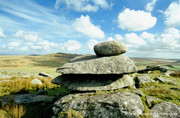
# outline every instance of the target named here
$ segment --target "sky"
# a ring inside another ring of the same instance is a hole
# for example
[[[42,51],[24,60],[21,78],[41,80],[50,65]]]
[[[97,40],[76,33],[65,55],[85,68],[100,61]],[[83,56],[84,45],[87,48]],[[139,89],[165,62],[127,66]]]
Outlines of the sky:
[[[180,0],[0,0],[0,55],[18,55],[41,54],[57,53],[58,52],[82,54],[94,54],[93,46],[100,42],[113,40],[120,41],[126,44],[128,48],[128,52],[123,55],[131,57],[163,58],[176,59],[180,59]]]

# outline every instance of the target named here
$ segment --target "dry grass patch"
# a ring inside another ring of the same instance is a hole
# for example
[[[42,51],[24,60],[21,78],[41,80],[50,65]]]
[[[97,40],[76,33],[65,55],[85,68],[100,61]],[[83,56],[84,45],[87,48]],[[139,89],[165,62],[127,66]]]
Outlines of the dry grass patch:
[[[9,80],[11,81],[5,81],[0,83],[0,96],[9,95],[11,92],[12,94],[21,92],[24,93],[29,93],[31,91],[35,91],[41,89],[46,89],[44,90],[56,88],[60,86],[58,85],[52,84],[51,81],[53,78],[37,77],[24,77],[26,78],[18,77],[13,77]],[[31,84],[31,81],[36,78],[39,79],[42,83],[41,85],[35,84]]]
[[[8,105],[2,106],[2,109],[0,109],[0,116],[2,112],[2,116],[6,118],[20,118],[25,114],[26,110],[26,108],[25,107],[21,105],[17,105],[13,104],[14,105]]]

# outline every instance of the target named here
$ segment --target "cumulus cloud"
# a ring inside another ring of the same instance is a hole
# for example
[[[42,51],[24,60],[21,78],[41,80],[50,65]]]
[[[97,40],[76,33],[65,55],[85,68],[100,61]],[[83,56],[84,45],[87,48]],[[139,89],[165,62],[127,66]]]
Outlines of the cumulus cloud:
[[[87,43],[88,48],[92,50],[93,50],[94,46],[99,43],[98,41],[94,39],[90,39]]]
[[[169,28],[167,29],[163,32],[163,33],[158,36],[158,40],[161,41],[161,45],[162,44],[164,48],[168,48],[169,47],[174,48],[179,47],[180,50],[180,39],[179,41],[180,37],[180,31],[178,29],[174,28]]]
[[[122,36],[121,41],[125,43],[128,47],[129,48],[129,52],[139,52],[139,56],[141,55],[140,53],[147,54],[155,54],[157,58],[159,53],[160,54],[164,53],[164,56],[163,55],[159,55],[159,57],[164,57],[165,57],[166,53],[175,53],[180,52],[180,30],[179,30],[175,28],[167,28],[169,29],[165,29],[164,32],[158,34],[154,34],[156,35],[146,32],[144,32],[138,35],[135,33],[129,33]],[[116,40],[118,40],[117,37],[118,35],[121,36],[120,34],[116,34],[115,37]],[[152,56],[154,55],[149,55],[149,57]],[[146,52],[148,53],[145,53]]]
[[[3,33],[3,29],[1,27],[0,30],[0,37],[4,37],[3,38],[7,36]]]
[[[72,24],[75,29],[76,30],[82,33],[83,33],[88,36],[92,38],[97,38],[101,39],[105,37],[104,32],[99,28],[101,27],[95,26],[95,25],[91,23],[90,18],[87,14],[86,16],[81,15],[81,17],[76,19],[73,24]]]
[[[81,43],[75,40],[68,40],[67,42],[63,43],[60,44],[60,48],[63,50],[72,51],[80,49],[82,45],[81,44]]]
[[[164,13],[165,18],[166,20],[165,19],[165,24],[169,27],[173,27],[180,26],[180,17],[179,12],[180,14],[180,3],[174,2],[172,2]]]
[[[60,6],[63,7],[65,6],[68,10],[69,9],[79,12],[85,12],[83,11],[91,12],[95,12],[99,10],[101,8],[106,9],[112,6],[108,5],[107,1],[105,0],[56,0],[55,7],[57,10]]]
[[[151,12],[153,11],[155,3],[158,1],[156,0],[151,0],[151,2],[147,3],[146,8],[145,6],[146,11]]]
[[[143,32],[140,36],[140,38],[147,40],[149,42],[151,42],[155,40],[154,38],[156,37],[152,34],[147,32]]]
[[[112,37],[108,37],[107,40],[109,41],[113,41],[116,40]]]
[[[141,45],[145,45],[147,43],[135,33],[128,33],[130,34],[126,34],[125,37],[125,42],[128,44],[137,46]]]
[[[6,47],[9,49],[13,49],[19,47],[21,44],[21,42],[10,42],[12,43],[8,43]]]
[[[21,39],[25,41],[34,42],[38,41],[39,38],[37,34],[33,32],[33,33],[26,32],[22,30],[19,30],[19,32],[18,30],[14,36],[15,37]]]
[[[139,11],[131,10],[127,8],[128,9],[126,9],[120,13],[119,12],[118,18],[119,28],[124,29],[122,30],[135,31],[139,31],[146,30],[153,27],[154,26],[155,26],[157,19],[157,18],[152,16],[151,13],[143,11],[137,10]]]
[[[123,38],[123,36],[119,34],[116,34],[115,37],[115,39],[120,40],[124,39]]]

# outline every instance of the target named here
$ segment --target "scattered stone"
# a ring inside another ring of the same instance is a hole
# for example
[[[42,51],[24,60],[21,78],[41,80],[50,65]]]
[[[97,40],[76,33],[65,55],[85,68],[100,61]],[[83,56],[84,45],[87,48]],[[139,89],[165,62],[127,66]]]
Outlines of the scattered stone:
[[[108,42],[103,42],[98,44],[94,46],[94,52],[95,52],[97,56],[101,57],[106,56],[113,56],[125,53],[125,51],[126,53],[128,49],[127,46],[123,43],[119,41],[106,41]]]
[[[140,89],[134,89],[136,90],[132,90],[131,92],[140,96],[143,96],[143,94]]]
[[[170,65],[164,65],[169,67],[171,68],[174,68],[174,66]]]
[[[144,109],[144,107],[141,100],[139,96],[135,94],[127,92],[114,92],[116,93],[111,93],[99,95],[89,96],[88,95],[83,93],[80,94],[68,95],[55,102],[53,109],[54,114],[55,114],[54,118],[59,116],[57,115],[61,114],[60,115],[64,113],[62,112],[66,112],[71,109],[72,110],[76,111],[78,113],[83,117],[100,118],[127,118],[125,117],[132,118],[136,118],[141,114],[143,113]]]
[[[30,83],[34,85],[42,85],[42,83],[39,79],[35,78],[37,79],[33,79]]]
[[[13,76],[1,74],[0,77],[2,79],[8,79],[13,77]]]
[[[138,86],[139,87],[144,84],[147,83],[149,83],[156,82],[148,76],[146,75],[140,75],[142,76],[138,76],[137,78],[138,84],[137,82]]]
[[[147,66],[146,69],[150,71],[159,70],[161,72],[167,72],[169,70],[166,68],[160,66],[162,65],[154,65],[152,66]]]
[[[150,72],[149,71],[149,69],[141,69],[140,71],[139,69],[137,73],[142,73],[142,74]]]
[[[42,72],[41,73],[40,71],[39,76],[48,77],[50,77],[50,75],[46,73]]]
[[[155,77],[155,79],[153,79],[161,83],[167,83],[175,85],[177,84],[175,82],[164,77],[162,77],[158,76],[160,77]]]
[[[31,76],[28,74],[26,75],[21,75],[22,78],[29,78]]]
[[[105,57],[97,58],[97,56],[93,55],[87,55],[74,59],[72,62],[68,63],[67,63],[57,69],[56,72],[63,74],[122,74],[135,72],[137,71],[137,67],[134,64],[132,60],[127,57],[121,55],[117,56]]]
[[[152,103],[159,100],[160,99],[150,96],[146,96],[146,101],[148,106],[152,106],[154,104]]]
[[[162,102],[158,104],[155,105],[151,110],[153,118],[179,118],[180,114],[180,106],[179,106],[175,104],[170,102],[165,101],[163,102]]]
[[[5,105],[10,101],[8,100],[12,101],[12,100],[17,104],[27,104],[39,102],[52,102],[54,99],[54,97],[43,95],[29,94],[23,94],[21,95],[17,95],[5,96],[1,98],[1,101],[2,105]]]
[[[162,74],[166,76],[171,76],[172,73],[174,73],[174,71],[168,71]]]
[[[86,91],[91,91],[108,90],[113,90],[125,87],[132,86],[134,84],[133,79],[133,78],[128,75],[124,75],[122,78],[122,75],[62,75],[52,80],[52,83],[61,85],[62,86],[66,87],[66,88],[71,90]]]

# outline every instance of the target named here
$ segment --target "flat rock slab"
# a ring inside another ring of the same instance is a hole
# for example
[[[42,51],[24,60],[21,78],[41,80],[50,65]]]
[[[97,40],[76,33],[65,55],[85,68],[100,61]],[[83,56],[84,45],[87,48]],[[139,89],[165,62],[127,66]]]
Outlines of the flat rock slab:
[[[84,118],[90,118],[88,117],[95,118],[136,118],[141,114],[143,113],[144,109],[144,107],[141,100],[139,96],[135,94],[127,92],[113,92],[115,93],[110,93],[99,95],[94,95],[92,96],[84,93],[78,94],[68,95],[55,102],[53,109],[54,114],[54,118],[58,117],[58,115],[63,115],[63,112],[67,112],[69,110],[73,110],[77,113]]]
[[[95,55],[84,55],[86,56],[81,56],[74,59],[69,63],[67,63],[57,69],[56,72],[63,74],[122,74],[135,72],[138,70],[136,66],[135,66],[133,62],[130,58],[120,55],[119,56],[103,57],[99,58]]]
[[[128,51],[128,50],[127,46],[123,43],[119,41],[105,41],[107,42],[103,42],[98,44],[94,46],[94,52],[95,52],[97,56],[101,57],[106,56],[113,56],[117,55],[122,54]]]
[[[167,83],[175,85],[177,84],[173,81],[167,78],[163,77],[155,77],[155,79],[153,79],[161,83]]]
[[[154,82],[156,82],[148,76],[146,75],[142,75],[137,77],[138,83],[138,87],[139,87],[144,84]]]
[[[158,104],[155,105],[151,110],[153,118],[179,118],[180,114],[180,106],[177,105],[173,103],[164,101],[165,102],[162,102]]]
[[[132,86],[134,84],[133,79],[133,78],[128,75],[124,75],[122,78],[122,75],[62,75],[52,80],[52,83],[61,85],[68,89],[72,90],[83,91],[92,91],[109,90],[114,90],[125,87]]]

